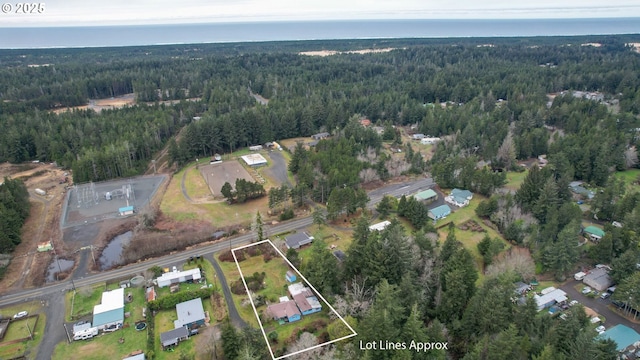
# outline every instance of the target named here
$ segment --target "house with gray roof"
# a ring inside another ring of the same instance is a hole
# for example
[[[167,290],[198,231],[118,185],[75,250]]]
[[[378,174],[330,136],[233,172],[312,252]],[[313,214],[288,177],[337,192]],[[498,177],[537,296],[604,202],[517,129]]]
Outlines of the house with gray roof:
[[[603,267],[604,268],[597,268],[593,270],[588,274],[584,277],[583,282],[586,285],[599,291],[604,291],[613,285],[613,281],[609,275],[607,269]]]
[[[192,330],[204,325],[205,321],[205,315],[201,298],[197,298],[184,302],[180,303],[176,305],[176,310],[178,319],[174,321],[174,327],[177,328],[181,327],[185,327],[189,330]]]
[[[189,330],[185,327],[180,327],[175,329],[174,329],[160,334],[160,338],[163,349],[165,349],[170,346],[175,346],[181,341],[187,340],[189,336]]]
[[[288,236],[284,239],[287,247],[288,248],[298,249],[302,246],[312,243],[314,239],[314,237],[305,232],[300,232]]]

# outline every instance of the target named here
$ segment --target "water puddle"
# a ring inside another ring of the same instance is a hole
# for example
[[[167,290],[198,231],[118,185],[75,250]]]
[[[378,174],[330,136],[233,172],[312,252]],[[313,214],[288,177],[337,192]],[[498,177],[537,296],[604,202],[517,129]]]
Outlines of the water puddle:
[[[105,247],[99,260],[100,270],[107,270],[122,263],[122,253],[124,248],[129,244],[131,240],[133,235],[133,231],[128,231],[113,238],[106,247]]]
[[[72,269],[74,265],[74,260],[60,259],[57,260],[54,258],[49,266],[47,270],[46,277],[46,282],[53,282],[58,281],[58,274],[66,272]]]

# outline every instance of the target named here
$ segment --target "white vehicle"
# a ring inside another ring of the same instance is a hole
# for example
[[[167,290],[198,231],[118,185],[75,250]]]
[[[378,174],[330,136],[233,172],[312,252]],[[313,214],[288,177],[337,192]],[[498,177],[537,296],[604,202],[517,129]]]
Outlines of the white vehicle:
[[[43,190],[39,188],[35,189],[36,194],[41,195],[39,196],[44,196],[46,195],[46,191]]]
[[[578,304],[579,302],[576,300],[572,300],[569,304],[569,306],[574,306]]]
[[[574,279],[577,281],[582,281],[587,274],[583,272],[579,272],[575,274],[574,275]]]
[[[88,329],[82,330],[74,334],[73,340],[75,341],[80,340],[86,340],[92,338],[97,335],[98,335],[98,329],[97,327],[93,327]]]
[[[605,331],[606,329],[604,325],[601,325],[595,328],[595,329],[599,334]]]
[[[585,286],[582,290],[582,294],[588,294],[592,292],[592,290],[589,286]]]
[[[19,319],[28,316],[28,312],[26,311],[21,311],[13,315],[13,319]]]

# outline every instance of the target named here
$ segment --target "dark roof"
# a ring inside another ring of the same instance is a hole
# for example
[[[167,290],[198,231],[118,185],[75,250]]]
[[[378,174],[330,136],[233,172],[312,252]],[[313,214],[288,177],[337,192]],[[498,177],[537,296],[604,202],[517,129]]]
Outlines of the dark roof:
[[[314,239],[305,232],[300,232],[287,236],[285,240],[286,243],[289,248],[297,248],[302,245],[309,242]]]
[[[339,250],[335,250],[333,253],[336,258],[341,261],[344,261],[346,259],[346,255],[343,251]]]
[[[180,327],[160,334],[160,339],[162,344],[166,346],[165,344],[172,344],[177,342],[177,339],[179,339],[190,336],[189,335],[189,330],[185,327]]]
[[[311,304],[307,301],[305,294],[300,294],[296,295],[293,297],[296,304],[300,311],[303,312],[311,310],[312,308]]]

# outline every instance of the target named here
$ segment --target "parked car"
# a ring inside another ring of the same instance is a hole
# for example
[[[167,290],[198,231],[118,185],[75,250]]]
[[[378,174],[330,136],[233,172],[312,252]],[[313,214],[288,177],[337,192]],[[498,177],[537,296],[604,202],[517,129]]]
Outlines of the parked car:
[[[609,298],[611,295],[611,293],[607,292],[603,292],[600,297],[600,298],[604,300],[605,299]]]
[[[569,306],[573,306],[578,304],[580,303],[576,300],[571,300],[573,301],[569,302]]]
[[[595,328],[595,329],[599,334],[605,331],[606,329],[604,325],[601,325]]]
[[[591,293],[592,289],[588,286],[587,286],[583,287],[583,288],[581,292],[586,295],[587,294]]]
[[[28,316],[28,312],[26,311],[21,311],[13,315],[13,319],[19,319]]]

